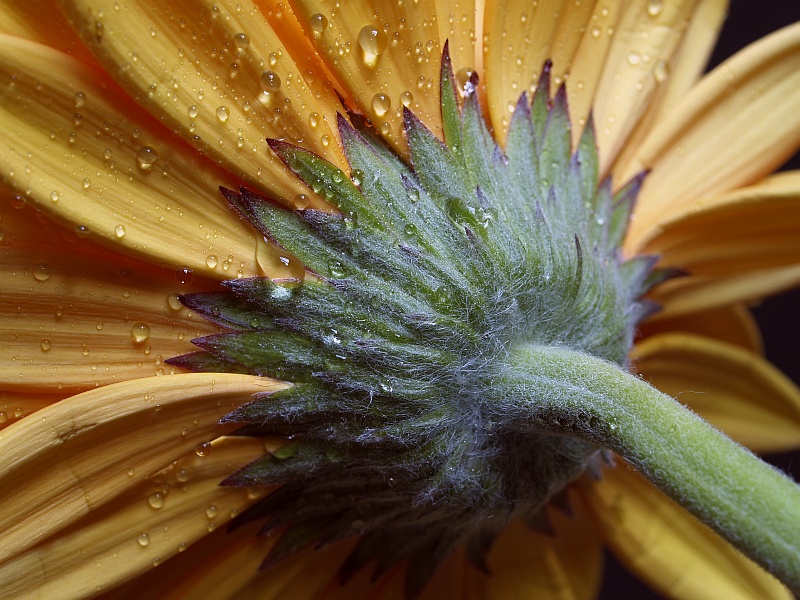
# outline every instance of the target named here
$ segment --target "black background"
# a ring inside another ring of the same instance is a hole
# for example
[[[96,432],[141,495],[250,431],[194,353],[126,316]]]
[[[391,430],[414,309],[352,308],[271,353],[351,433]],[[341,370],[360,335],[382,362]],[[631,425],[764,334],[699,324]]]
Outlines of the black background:
[[[788,24],[800,20],[800,0],[732,0],[728,17],[709,65],[709,70],[748,44]],[[752,309],[760,324],[765,344],[767,358],[796,382],[800,383],[800,294],[800,289],[764,300]],[[645,600],[661,598],[629,573],[607,552],[605,577],[600,595],[601,600],[624,598]],[[764,457],[770,462],[793,475],[795,479],[800,479],[800,451]],[[800,155],[796,155],[785,165],[784,169],[800,169]]]

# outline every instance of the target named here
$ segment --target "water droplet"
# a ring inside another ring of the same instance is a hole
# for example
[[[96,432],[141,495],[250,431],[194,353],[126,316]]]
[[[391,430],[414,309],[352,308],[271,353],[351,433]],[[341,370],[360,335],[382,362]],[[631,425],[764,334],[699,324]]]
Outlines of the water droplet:
[[[52,271],[50,265],[42,262],[34,266],[33,271],[33,277],[38,281],[42,282],[46,281],[51,277]]]
[[[250,44],[250,37],[243,33],[238,33],[233,36],[234,41],[234,45],[240,50],[245,50]]]
[[[193,105],[191,105],[188,109],[187,113],[189,117],[193,119],[197,117],[199,113],[197,106]]]
[[[84,239],[88,237],[89,237],[90,233],[89,227],[80,225],[75,228],[76,234],[79,238]]]
[[[276,459],[285,460],[295,456],[300,445],[296,442],[291,442],[273,451],[272,454]]]
[[[456,84],[459,91],[462,95],[466,95],[472,91],[472,85],[470,83],[475,72],[472,68],[467,67],[463,67],[456,72],[455,75]]]
[[[263,91],[272,94],[278,92],[281,86],[281,80],[279,76],[272,71],[264,71],[260,77],[260,85]]]
[[[654,17],[659,15],[663,9],[663,4],[662,0],[650,0],[647,5],[647,11],[649,15]]]
[[[310,18],[310,26],[313,31],[318,34],[322,33],[326,29],[328,25],[328,20],[323,14],[319,13],[314,13]]]
[[[131,337],[133,342],[137,344],[143,343],[149,338],[150,334],[150,328],[148,324],[139,322],[134,324],[131,329]]]
[[[388,39],[385,33],[374,25],[365,25],[360,31],[358,37],[358,43],[364,54],[370,57],[376,57],[382,54],[387,49],[388,43]]]
[[[0,423],[3,423],[7,422],[8,418],[7,414],[4,412],[0,412]]]
[[[50,350],[52,345],[50,340],[48,339],[43,339],[41,342],[41,347],[42,351],[46,352]]]
[[[74,103],[75,108],[81,108],[85,106],[86,97],[83,92],[76,92],[73,97]]]
[[[155,492],[148,497],[147,502],[150,507],[156,510],[160,509],[164,506],[165,500],[164,494],[160,492]]]
[[[653,74],[654,77],[657,82],[660,83],[664,82],[669,76],[669,65],[667,61],[663,60],[659,60],[654,67]]]
[[[354,169],[351,174],[351,178],[354,185],[360,186],[363,180],[364,176],[364,172],[358,169]]]
[[[189,283],[193,280],[194,276],[193,269],[187,268],[180,268],[176,270],[176,277],[180,284],[184,285]]]
[[[218,513],[218,508],[214,505],[209,505],[205,511],[205,513],[208,519],[212,519],[216,517]]]
[[[404,230],[406,234],[407,235],[411,236],[416,234],[417,230],[416,226],[412,223],[407,223],[404,229]]]
[[[229,116],[229,109],[225,106],[219,106],[216,110],[216,116],[220,122],[224,123],[228,120]]]
[[[180,300],[178,294],[169,294],[167,301],[168,305],[171,310],[176,311],[180,310],[184,307]]]
[[[591,36],[594,38],[599,38],[601,34],[601,29],[598,27],[593,27],[591,30]]]
[[[119,224],[115,227],[114,232],[117,238],[121,238],[125,236],[126,230],[124,226],[120,224]]]
[[[52,191],[50,194],[50,198],[52,202],[56,202],[60,199],[60,195],[58,191]]]
[[[20,407],[16,407],[13,411],[13,415],[15,418],[19,418],[23,416],[24,412],[22,408]]]
[[[185,469],[180,469],[176,474],[176,480],[181,483],[186,483],[189,479],[189,472]]]
[[[208,456],[211,452],[212,447],[211,444],[207,442],[203,442],[196,445],[194,449],[195,454],[200,457],[204,457]]]
[[[137,152],[137,160],[140,167],[144,170],[149,170],[158,158],[158,153],[151,146],[142,146]]]
[[[177,551],[180,553],[185,551],[187,548],[187,544],[184,542],[180,542],[177,547]]]
[[[218,260],[217,256],[213,255],[208,255],[206,259],[206,263],[208,267],[212,269],[215,268],[218,264]]]
[[[130,477],[133,477],[135,473],[135,470],[132,468],[131,468],[127,471],[127,475]]]
[[[382,93],[376,93],[372,99],[372,106],[373,110],[378,117],[382,117],[390,110],[391,106],[391,101],[390,97],[386,94]]]
[[[91,185],[91,180],[88,178],[84,178],[82,182],[82,186],[84,190],[89,189],[89,188]]]
[[[641,55],[635,52],[633,52],[628,55],[627,60],[629,64],[633,65],[637,65],[641,63]]]
[[[294,197],[293,202],[294,208],[297,210],[301,210],[306,208],[310,205],[310,201],[309,197],[305,194],[298,194]]]
[[[412,93],[408,91],[401,92],[400,98],[402,103],[405,107],[410,107],[413,103],[414,99]]]
[[[148,546],[150,542],[150,538],[149,534],[145,533],[141,533],[138,537],[137,539],[137,543],[142,547],[146,547]]]

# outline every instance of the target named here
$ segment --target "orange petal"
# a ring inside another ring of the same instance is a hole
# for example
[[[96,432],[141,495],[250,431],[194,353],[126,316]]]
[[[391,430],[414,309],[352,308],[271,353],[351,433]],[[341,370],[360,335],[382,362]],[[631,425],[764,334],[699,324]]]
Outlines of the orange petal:
[[[217,186],[236,187],[237,182],[170,135],[165,128],[128,100],[105,74],[55,50],[18,38],[0,36],[0,76],[15,83],[2,88],[0,107],[0,142],[4,157],[0,172],[20,196],[20,202],[33,202],[39,210],[83,236],[121,252],[172,269],[184,267],[217,279],[228,278],[239,272],[250,275],[263,273],[256,256],[266,247],[221,199]],[[223,263],[234,267],[231,272],[223,272]]]
[[[558,84],[562,82],[573,66],[573,57],[593,18],[601,11],[591,2],[575,2],[567,0],[546,0],[536,3],[525,0],[499,1],[487,1],[484,30],[485,48],[484,64],[489,110],[491,121],[500,140],[505,140],[511,114],[521,93],[533,90],[545,60],[552,59],[554,80]],[[604,10],[608,10],[604,2]]]
[[[237,177],[270,194],[291,203],[297,194],[310,192],[267,147],[266,138],[277,138],[301,144],[343,167],[344,160],[335,135],[337,100],[314,60],[291,56],[259,8],[249,0],[203,0],[191,3],[172,3],[163,10],[154,11],[149,3],[138,0],[67,0],[62,5],[99,61],[137,101],[205,155]],[[102,24],[102,36],[95,33],[96,20]],[[315,206],[323,202],[315,197]]]
[[[780,452],[800,447],[800,392],[793,382],[758,354],[724,342],[691,334],[675,333],[653,336],[636,345],[633,352],[633,359],[637,369],[649,382],[662,391],[677,398],[734,439],[758,452]]]
[[[643,251],[660,255],[662,264],[680,268],[694,275],[717,277],[797,265],[800,260],[800,170],[775,175],[754,186],[742,188],[716,197],[698,200],[670,218],[663,220],[651,231]]]
[[[708,337],[744,348],[758,354],[763,354],[763,344],[757,322],[748,308],[742,304],[735,304],[703,311],[684,314],[674,317],[658,318],[658,314],[654,318],[643,323],[639,328],[640,336],[646,338],[663,333],[678,332],[684,332]]]
[[[40,393],[28,393],[2,390],[0,393],[0,429],[10,426],[16,421],[65,398],[68,394]]]
[[[38,43],[50,46],[89,64],[96,65],[94,58],[71,27],[57,3],[52,0],[6,0],[0,4],[0,33],[21,37]]]
[[[605,472],[601,481],[587,484],[582,490],[582,496],[615,555],[640,578],[666,597],[683,600],[706,600],[711,597],[732,600],[772,599],[790,600],[792,596],[783,585],[735,549],[636,473],[624,465]]]
[[[800,22],[775,33],[753,44],[722,64],[695,86],[665,121],[653,130],[642,145],[631,168],[637,170],[648,168],[653,170],[645,182],[639,197],[637,211],[626,241],[626,248],[631,255],[637,253],[660,223],[683,212],[698,199],[721,194],[738,187],[751,184],[779,166],[800,147],[800,58]]]
[[[292,4],[327,65],[346,89],[350,98],[392,145],[400,151],[404,151],[406,142],[402,134],[402,108],[406,105],[437,134],[441,134],[441,118],[438,89],[441,49],[434,2],[368,2],[364,0],[296,0]],[[321,27],[318,15],[322,15],[327,25]]]
[[[180,287],[175,274],[122,257],[110,258],[48,250],[21,248],[0,249],[0,280],[4,291],[0,299],[0,328],[5,339],[4,348],[6,359],[0,362],[0,389],[61,394],[80,391],[114,382],[172,372],[171,368],[163,364],[164,359],[196,350],[190,343],[190,339],[218,331],[216,327],[191,313],[180,304],[176,294],[191,291]]]
[[[248,401],[252,394],[282,387],[270,380],[240,375],[203,373],[147,378],[115,384],[70,397],[17,422],[0,432],[0,453],[4,458],[0,468],[0,499],[5,509],[0,517],[0,529],[3,533],[0,561],[8,560],[112,501],[196,447],[201,454],[209,450],[203,444],[230,430],[217,424],[224,414]]]
[[[264,441],[252,438],[225,438],[215,442],[210,456],[200,458],[192,452],[126,495],[85,517],[69,528],[0,565],[0,578],[4,582],[3,597],[20,597],[25,593],[44,598],[63,596],[86,597],[150,570],[172,556],[182,552],[216,528],[225,529],[224,525],[235,515],[255,502],[263,492],[253,494],[243,489],[221,487],[218,482],[231,472],[264,454]],[[166,570],[158,569],[161,580],[167,575]]]

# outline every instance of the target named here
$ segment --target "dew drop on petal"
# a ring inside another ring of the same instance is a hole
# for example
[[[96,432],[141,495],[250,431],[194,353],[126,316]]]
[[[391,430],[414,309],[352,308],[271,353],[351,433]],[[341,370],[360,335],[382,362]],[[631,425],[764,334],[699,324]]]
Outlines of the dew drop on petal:
[[[74,103],[75,108],[81,108],[85,106],[86,97],[83,92],[76,92],[73,97]]]
[[[148,546],[150,542],[150,538],[149,534],[145,533],[141,533],[138,537],[137,539],[137,543],[142,547],[146,547]]]
[[[654,67],[653,75],[655,79],[658,83],[662,83],[668,78],[669,74],[669,65],[667,61],[663,60],[659,60]]]
[[[372,25],[366,25],[360,29],[358,37],[358,43],[363,52],[367,55],[372,56],[379,56],[387,49],[388,43],[388,39],[385,33],[377,27]]]
[[[323,14],[319,13],[314,13],[310,18],[310,26],[313,31],[318,34],[322,33],[326,29],[328,25],[328,20]]]
[[[200,457],[204,457],[208,456],[211,452],[212,447],[210,443],[206,442],[197,444],[194,448],[194,451],[196,455]]]
[[[50,265],[42,262],[34,266],[33,271],[33,277],[38,281],[42,282],[46,281],[51,277],[52,271]]]
[[[187,548],[187,544],[184,542],[180,542],[177,547],[177,551],[180,553],[185,551]]]
[[[193,105],[191,105],[188,109],[187,113],[189,117],[193,119],[197,117],[199,113],[197,106]]]
[[[205,513],[208,519],[212,519],[216,517],[218,513],[218,508],[214,505],[209,505],[206,509]]]
[[[176,277],[179,283],[183,285],[190,283],[194,277],[194,273],[192,269],[183,267],[176,270]]]
[[[391,101],[390,97],[386,94],[382,93],[376,93],[372,99],[372,106],[373,110],[378,117],[382,117],[388,112],[391,107]]]
[[[131,329],[131,337],[133,342],[137,344],[143,343],[149,338],[150,334],[150,327],[145,323],[138,322],[134,324]]]
[[[178,294],[170,294],[168,297],[167,302],[170,309],[174,311],[178,311],[182,309],[183,305],[180,300]]]
[[[50,198],[52,202],[56,202],[60,199],[60,195],[58,191],[51,191],[50,196]]]
[[[147,500],[148,504],[152,509],[156,510],[160,509],[164,506],[165,500],[164,494],[160,492],[155,492],[149,496]]]
[[[41,342],[41,347],[42,351],[46,352],[50,350],[52,345],[51,340],[47,339],[43,339]]]
[[[180,469],[176,474],[176,480],[181,483],[186,483],[189,479],[189,472],[185,469]]]
[[[147,170],[151,168],[158,158],[158,154],[155,149],[149,146],[142,146],[137,152],[137,162],[142,169]]]
[[[296,195],[293,200],[293,204],[295,209],[300,210],[307,208],[310,204],[310,198],[305,194],[300,193]]]
[[[408,91],[401,92],[400,98],[402,103],[405,107],[410,107],[414,100],[412,93]]]
[[[656,17],[662,12],[663,8],[663,0],[649,0],[647,6],[647,11],[650,16]]]
[[[274,93],[278,92],[281,86],[281,81],[279,76],[272,71],[264,71],[260,77],[260,85],[263,91],[270,93]]]
[[[91,180],[88,178],[84,178],[82,182],[82,186],[84,190],[89,189],[89,188],[91,185]]]
[[[80,238],[83,239],[88,238],[91,232],[87,226],[80,225],[75,228],[76,235]]]
[[[118,238],[122,238],[125,236],[126,230],[124,226],[120,224],[119,224],[115,227],[114,232],[116,237]]]
[[[213,269],[217,267],[218,263],[218,259],[217,256],[213,255],[208,255],[206,259],[206,264],[209,268]]]
[[[239,51],[244,50],[249,47],[250,43],[250,37],[243,33],[237,33],[233,35],[234,44]]]

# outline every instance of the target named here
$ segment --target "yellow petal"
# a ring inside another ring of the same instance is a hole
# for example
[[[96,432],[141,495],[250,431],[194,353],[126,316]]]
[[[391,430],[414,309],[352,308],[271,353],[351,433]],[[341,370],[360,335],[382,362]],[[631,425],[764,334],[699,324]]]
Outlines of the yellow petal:
[[[551,536],[535,533],[521,523],[514,523],[507,528],[494,545],[488,557],[488,564],[492,575],[479,574],[486,593],[481,597],[501,599],[512,598],[528,598],[586,600],[596,597],[602,574],[602,554],[600,541],[585,512],[578,502],[572,502],[574,516],[568,517],[554,510],[548,512],[556,535]]]
[[[478,65],[477,49],[483,47],[479,42],[481,38],[483,12],[478,13],[478,3],[482,4],[482,0],[435,0],[439,37],[441,41],[449,40],[449,47],[454,71],[458,72],[461,68],[469,68],[475,70]]]
[[[368,2],[364,0],[341,2],[334,0],[298,0],[292,3],[301,22],[308,25],[307,31],[328,66],[345,88],[350,98],[392,145],[400,151],[404,151],[406,142],[402,132],[402,108],[407,105],[436,135],[441,135],[441,118],[438,89],[441,49],[434,2]],[[317,14],[325,18],[326,26],[313,28]]]
[[[98,60],[137,101],[205,155],[242,180],[290,203],[299,192],[312,195],[268,148],[265,138],[278,138],[301,144],[341,166],[345,164],[335,134],[337,100],[313,58],[291,56],[258,7],[249,0],[206,0],[190,3],[174,3],[156,12],[149,3],[138,0],[68,0],[63,3],[67,13]],[[103,33],[97,36],[95,23],[100,21]],[[323,202],[315,197],[315,206]]]
[[[631,165],[640,146],[655,124],[667,118],[689,90],[701,77],[717,41],[719,32],[727,15],[729,0],[698,0],[694,6],[693,13],[681,38],[677,49],[670,60],[659,61],[652,65],[652,71],[657,87],[644,114],[614,160],[613,170],[619,184],[636,175],[636,167]],[[651,6],[659,6],[657,2]]]
[[[652,298],[664,307],[656,318],[670,317],[708,309],[717,306],[738,302],[750,302],[800,285],[800,265],[792,265],[782,268],[758,271],[736,275],[720,276],[696,276],[674,279],[658,286],[651,294]]]
[[[601,165],[601,172],[606,172],[625,143],[628,137],[654,98],[665,76],[664,69],[668,69],[680,45],[695,8],[696,0],[666,0],[646,3],[644,7],[640,4],[631,4],[623,13],[614,31],[600,80],[594,94],[594,114]],[[703,55],[694,60],[703,61]]]
[[[142,600],[160,600],[194,598],[213,598],[219,600],[236,597],[240,587],[258,575],[260,564],[277,538],[257,535],[260,525],[256,523],[250,523],[230,531],[225,527],[218,527],[185,550],[182,546],[179,553],[166,562],[162,561],[157,569],[152,569],[133,580],[116,588],[103,596],[104,600],[128,600],[133,597]]]
[[[500,140],[504,140],[512,112],[521,93],[533,90],[546,59],[553,60],[553,76],[556,84],[560,84],[571,69],[574,55],[592,21],[600,11],[599,6],[596,10],[593,2],[576,2],[565,0],[546,0],[536,3],[525,0],[499,1],[487,1],[485,20],[485,73],[489,110],[491,121]]]
[[[0,4],[0,33],[21,37],[42,44],[47,45],[66,53],[86,63],[96,65],[94,58],[69,24],[64,14],[53,0],[6,0]]]
[[[583,498],[615,555],[640,578],[666,597],[678,600],[706,600],[710,598],[723,598],[727,600],[790,600],[792,596],[783,585],[723,540],[627,466],[623,465],[606,471],[601,481],[582,487]]]
[[[252,438],[228,438],[217,440],[209,456],[200,458],[193,452],[129,493],[82,519],[73,526],[0,565],[0,578],[4,583],[0,598],[36,597],[41,598],[89,596],[147,571],[183,551],[215,529],[222,529],[231,518],[255,502],[263,492],[253,493],[244,489],[220,487],[218,482],[232,472],[264,454],[264,441]],[[158,570],[162,579],[171,574],[167,568]]]
[[[17,422],[0,432],[0,500],[4,508],[0,521],[3,543],[0,547],[0,561],[8,560],[113,500],[198,446],[199,453],[208,451],[201,445],[231,430],[216,423],[224,414],[248,401],[253,393],[277,389],[280,384],[250,376],[202,373],[148,378],[115,384],[70,397]]]
[[[694,275],[718,277],[796,265],[800,260],[800,170],[777,174],[754,186],[743,188],[712,198],[697,201],[669,219],[663,220],[651,231],[643,251],[660,255],[662,264],[680,268]]]
[[[758,354],[763,354],[763,344],[757,322],[748,308],[742,304],[735,304],[702,311],[685,314],[674,317],[658,318],[651,319],[643,323],[639,328],[641,337],[647,338],[658,334],[674,332],[684,332],[708,337],[744,348]]]
[[[800,23],[775,33],[753,44],[721,65],[696,85],[665,121],[651,132],[637,154],[633,169],[653,169],[640,192],[635,220],[631,224],[625,248],[631,253],[637,253],[658,223],[682,212],[699,198],[710,197],[754,182],[782,164],[800,146],[800,63]]]
[[[675,333],[653,336],[636,345],[632,354],[637,370],[654,386],[684,403],[734,439],[758,452],[780,452],[800,447],[800,392],[793,382],[758,354],[724,342],[690,334]]]
[[[260,247],[249,228],[221,200],[217,185],[236,187],[238,182],[198,156],[191,148],[171,137],[166,129],[125,98],[106,75],[56,50],[17,38],[0,35],[0,76],[14,82],[0,91],[0,142],[4,158],[0,170],[8,185],[16,189],[21,201],[33,202],[38,209],[82,236],[125,253],[170,268],[189,268],[217,279],[229,278],[238,273],[253,275],[262,272],[256,259]],[[223,264],[231,265],[232,271],[223,271]]]
[[[119,256],[106,258],[73,252],[19,248],[0,249],[0,284],[4,290],[0,298],[0,330],[3,334],[5,359],[0,362],[0,389],[31,392],[62,393],[81,391],[114,382],[173,372],[163,361],[168,358],[197,350],[191,344],[190,339],[216,332],[216,327],[191,313],[178,302],[177,294],[190,291],[198,286],[180,286],[175,274]]]

